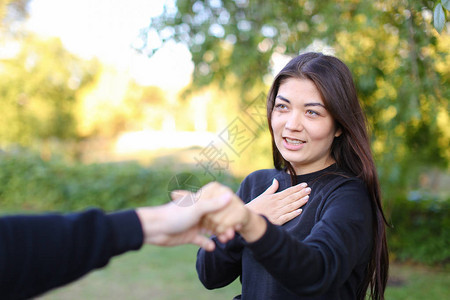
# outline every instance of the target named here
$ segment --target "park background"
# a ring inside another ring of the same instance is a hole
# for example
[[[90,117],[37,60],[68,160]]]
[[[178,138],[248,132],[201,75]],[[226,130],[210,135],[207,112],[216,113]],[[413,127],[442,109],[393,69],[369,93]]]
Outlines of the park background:
[[[265,97],[274,76],[291,57],[305,51],[319,51],[339,57],[351,68],[369,124],[374,154],[381,182],[385,211],[391,226],[388,235],[392,267],[386,299],[442,299],[450,294],[450,173],[450,125],[449,106],[450,51],[449,0],[389,1],[342,0],[328,1],[187,0],[171,1],[109,1],[1,0],[0,9],[0,214],[82,210],[91,207],[99,207],[107,211],[169,202],[168,192],[173,188],[195,188],[215,179],[236,190],[244,176],[256,169],[271,167],[270,138],[265,120]],[[230,299],[239,292],[239,282],[218,291],[206,291],[195,276],[195,246],[186,246],[170,249],[147,246],[138,252],[127,254],[71,285],[44,295],[41,299]]]

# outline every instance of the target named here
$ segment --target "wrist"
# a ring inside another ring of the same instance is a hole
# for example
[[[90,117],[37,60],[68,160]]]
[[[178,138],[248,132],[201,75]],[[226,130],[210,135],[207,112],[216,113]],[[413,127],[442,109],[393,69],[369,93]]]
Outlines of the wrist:
[[[161,214],[157,212],[157,208],[144,207],[142,208],[137,208],[136,213],[140,222],[144,238],[144,243],[152,243],[152,239],[156,236],[161,233],[160,222],[161,224],[160,218]]]
[[[263,217],[250,211],[249,212],[249,218],[247,222],[238,230],[239,234],[248,242],[254,242],[258,240],[263,236],[266,231],[267,227],[267,224]]]

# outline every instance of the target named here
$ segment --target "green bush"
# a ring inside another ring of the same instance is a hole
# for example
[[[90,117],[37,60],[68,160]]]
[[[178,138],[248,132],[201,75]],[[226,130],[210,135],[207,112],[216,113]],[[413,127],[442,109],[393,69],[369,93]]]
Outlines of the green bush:
[[[88,164],[72,163],[56,158],[44,162],[37,154],[27,151],[19,150],[0,153],[0,211],[6,212],[63,211],[74,211],[92,207],[98,207],[107,211],[143,206],[151,206],[169,202],[168,191],[175,175],[184,174],[193,175],[200,187],[212,179],[205,175],[201,168],[185,166],[169,161],[146,167],[134,162],[106,163]],[[392,258],[401,261],[413,261],[431,264],[440,264],[447,265],[450,261],[450,219],[448,215],[450,208],[450,200],[439,200],[417,194],[409,200],[401,196],[394,202],[391,213],[391,222],[394,228],[388,229],[388,242]],[[223,174],[216,179],[236,190],[241,180],[227,174]]]
[[[80,210],[89,207],[98,207],[107,211],[140,206],[158,205],[169,201],[168,187],[169,183],[174,176],[181,172],[192,174],[197,178],[200,185],[206,184],[209,180],[199,169],[192,169],[176,170],[167,166],[151,167],[146,167],[134,162],[84,164],[76,163],[69,163],[61,159],[55,158],[44,162],[38,155],[25,151],[0,152],[0,210],[7,211],[65,211]],[[223,174],[216,179],[234,188],[238,185],[238,181],[228,174]]]
[[[400,261],[411,261],[420,262],[428,264],[448,266],[450,262],[450,220],[449,216],[450,206],[450,199],[441,200],[416,193],[411,195],[410,199],[396,199],[391,215],[391,221],[393,228],[388,229],[388,244],[393,259]]]

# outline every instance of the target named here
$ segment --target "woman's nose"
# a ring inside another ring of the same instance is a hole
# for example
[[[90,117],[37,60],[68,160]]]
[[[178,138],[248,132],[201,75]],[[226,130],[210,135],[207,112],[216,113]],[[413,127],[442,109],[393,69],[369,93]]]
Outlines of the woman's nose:
[[[301,117],[297,114],[292,114],[288,119],[285,125],[285,128],[292,131],[301,131],[303,128]]]

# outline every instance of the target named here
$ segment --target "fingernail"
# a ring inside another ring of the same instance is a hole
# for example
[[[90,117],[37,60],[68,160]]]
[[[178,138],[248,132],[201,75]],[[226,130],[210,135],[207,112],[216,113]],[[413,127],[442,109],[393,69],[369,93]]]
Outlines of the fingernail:
[[[301,182],[300,187],[305,188],[307,185],[307,183],[302,183]]]
[[[274,184],[276,180],[276,178],[274,178],[272,182],[272,184]]]
[[[307,195],[302,198],[304,200],[308,200],[309,199],[309,195]]]
[[[311,189],[312,188],[308,187],[304,189],[306,190],[305,191],[309,193],[311,190]]]
[[[298,209],[298,211],[297,209],[298,213],[302,213],[302,209]]]

